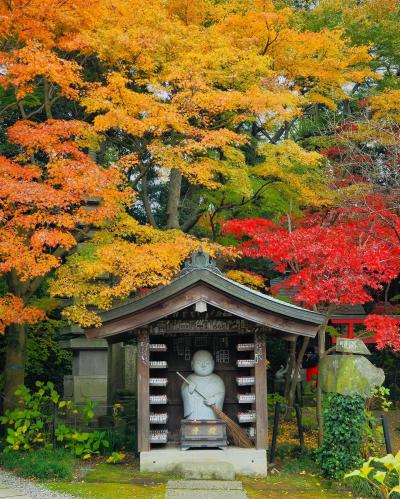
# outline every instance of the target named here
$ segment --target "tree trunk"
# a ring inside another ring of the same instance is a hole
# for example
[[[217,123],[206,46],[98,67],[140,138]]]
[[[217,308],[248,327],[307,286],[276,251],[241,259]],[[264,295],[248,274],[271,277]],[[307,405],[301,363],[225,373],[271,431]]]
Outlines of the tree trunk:
[[[167,210],[167,229],[180,228],[179,217],[179,210],[181,189],[182,177],[181,173],[178,169],[174,168],[170,172],[169,188]]]
[[[291,343],[290,341],[290,347],[288,363],[288,368],[286,374],[284,393],[284,397],[288,400],[289,391],[291,383],[293,371],[295,365],[296,355],[296,341],[292,341]]]
[[[141,181],[141,193],[143,204],[145,210],[146,216],[148,222],[152,227],[157,228],[157,224],[153,214],[149,197],[148,190],[148,186],[147,175],[144,175]]]
[[[310,338],[305,336],[303,339],[302,345],[298,354],[294,368],[293,375],[289,392],[287,399],[289,407],[293,407],[294,403],[294,399],[296,391],[297,383],[298,376],[305,352],[309,344]]]
[[[7,327],[6,338],[6,362],[4,372],[5,377],[4,400],[4,411],[8,409],[12,409],[17,406],[17,398],[15,395],[15,391],[18,386],[24,383],[25,365],[27,341],[27,332],[26,325],[14,324]]]
[[[51,104],[50,93],[49,83],[47,79],[45,77],[44,82],[44,106],[47,120],[48,119],[53,119]]]
[[[325,347],[326,331],[327,326],[334,308],[333,306],[329,306],[323,322],[320,327],[318,333],[318,350],[319,364],[325,355],[326,345]],[[317,409],[318,435],[318,442],[320,447],[322,445],[323,435],[323,421],[322,398],[322,393],[320,381],[320,368],[319,370],[317,388]]]

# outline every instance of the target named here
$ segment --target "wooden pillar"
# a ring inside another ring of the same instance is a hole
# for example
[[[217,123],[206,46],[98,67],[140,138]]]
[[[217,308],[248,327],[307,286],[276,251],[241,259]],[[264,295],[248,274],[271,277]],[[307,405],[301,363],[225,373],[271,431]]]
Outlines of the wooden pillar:
[[[111,344],[113,343],[108,343],[108,353],[107,376],[107,399],[108,411],[109,415],[112,415],[112,406],[116,401],[116,391],[120,388],[119,379],[119,371],[121,364],[120,354],[121,352],[121,343]]]
[[[255,356],[255,366],[254,370],[255,374],[256,411],[256,449],[265,449],[268,447],[267,438],[267,427],[268,423],[267,414],[267,389],[266,366],[266,346],[265,335],[261,333],[255,333],[255,348],[254,352]]]
[[[137,359],[137,430],[138,452],[150,451],[150,434],[149,411],[149,336],[148,331],[141,329],[138,334]]]

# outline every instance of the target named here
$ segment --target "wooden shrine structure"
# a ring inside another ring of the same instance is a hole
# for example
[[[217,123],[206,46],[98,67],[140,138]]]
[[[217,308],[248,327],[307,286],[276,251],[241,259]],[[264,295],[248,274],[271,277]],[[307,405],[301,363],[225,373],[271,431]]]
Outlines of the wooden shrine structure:
[[[179,451],[180,428],[184,413],[180,390],[182,383],[175,371],[179,371],[185,376],[191,372],[190,359],[197,350],[204,349],[211,352],[215,360],[215,371],[225,382],[226,394],[223,409],[226,414],[241,425],[254,440],[254,450],[265,456],[267,447],[267,414],[266,335],[279,337],[289,341],[295,340],[297,336],[315,336],[324,318],[319,314],[279,300],[251,289],[227,278],[218,268],[208,254],[200,250],[194,253],[183,269],[170,284],[156,289],[138,298],[125,302],[102,314],[102,327],[86,330],[87,337],[95,339],[106,339],[110,344],[137,338],[137,396],[138,448],[141,458],[141,469],[163,470],[160,459],[155,458],[158,452],[174,449],[174,455],[160,454],[168,466],[182,454],[206,452],[201,450]],[[147,468],[143,465],[145,457],[150,464]],[[249,457],[250,468],[254,459]],[[237,470],[242,473],[244,469],[239,466]],[[240,449],[247,452],[253,449]]]

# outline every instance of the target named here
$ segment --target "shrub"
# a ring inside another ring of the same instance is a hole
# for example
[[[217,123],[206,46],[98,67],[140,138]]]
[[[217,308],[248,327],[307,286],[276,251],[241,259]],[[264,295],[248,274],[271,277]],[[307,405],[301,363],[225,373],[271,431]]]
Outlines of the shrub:
[[[346,396],[339,394],[330,394],[325,398],[324,405],[324,435],[323,442],[317,453],[317,461],[323,475],[337,479],[343,478],[344,473],[359,466],[362,462],[361,453],[361,449],[366,419],[365,412],[365,403],[362,397],[358,395]]]
[[[267,399],[268,411],[270,415],[274,415],[275,405],[278,401],[280,403],[282,408],[286,407],[287,403],[287,399],[278,393],[268,393],[267,395]]]
[[[106,440],[104,431],[81,432],[69,427],[65,425],[59,425],[55,431],[55,435],[58,442],[62,442],[65,448],[70,448],[76,456],[85,459],[92,457],[92,455],[97,455],[105,451],[109,446],[109,442]]]
[[[366,422],[364,426],[364,432],[362,448],[362,457],[365,459],[372,455],[381,455],[384,451],[384,439],[382,425],[380,419],[374,414],[373,410],[377,410],[387,412],[392,404],[389,400],[390,390],[382,386],[373,389],[370,397],[366,402],[366,407],[365,411],[366,417]]]
[[[82,432],[63,424],[57,423],[56,413],[63,415],[80,412],[82,419],[87,423],[93,420],[95,404],[87,400],[84,407],[79,409],[70,401],[60,401],[59,394],[55,391],[53,383],[49,382],[46,384],[36,381],[37,391],[33,392],[24,385],[19,386],[15,393],[19,398],[20,406],[6,412],[5,416],[0,418],[1,423],[8,425],[7,430],[6,443],[3,452],[22,451],[27,451],[40,448],[49,448],[55,445],[54,439],[65,448],[71,449],[76,456],[86,459],[93,455],[102,453],[110,446],[105,437],[105,432],[98,431]]]
[[[35,381],[41,381],[47,383],[48,380],[53,382],[57,390],[61,390],[63,386],[63,377],[71,372],[72,360],[72,353],[60,347],[61,329],[65,326],[65,322],[49,318],[34,324],[27,325],[27,333],[28,331],[27,344],[25,374],[26,386],[31,389],[35,389]],[[0,335],[0,373],[4,371],[6,341],[6,337]],[[0,374],[0,390],[4,388],[3,374]],[[1,284],[0,282],[0,297],[1,295]]]
[[[63,449],[51,450],[40,449],[35,451],[20,453],[15,452],[3,454],[0,454],[0,464],[6,468],[17,472],[20,476],[27,477],[35,477],[41,479],[59,479],[72,480],[72,468],[74,460],[70,452]]]
[[[20,406],[12,410],[8,410],[4,416],[0,418],[0,422],[8,426],[7,431],[5,452],[9,451],[28,450],[35,448],[44,447],[50,443],[49,439],[50,427],[52,420],[53,409],[58,403],[59,397],[58,393],[54,390],[54,385],[50,382],[46,384],[37,381],[36,385],[38,390],[32,393],[27,387],[23,385],[19,386],[15,393],[19,399]]]

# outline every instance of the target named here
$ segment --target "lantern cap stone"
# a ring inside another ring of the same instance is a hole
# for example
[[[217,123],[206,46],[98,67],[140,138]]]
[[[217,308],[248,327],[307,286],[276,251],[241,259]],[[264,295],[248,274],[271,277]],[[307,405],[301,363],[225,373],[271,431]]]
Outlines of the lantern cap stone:
[[[365,344],[361,339],[353,338],[338,338],[336,344],[336,352],[337,352],[366,355],[371,355],[371,353]]]

